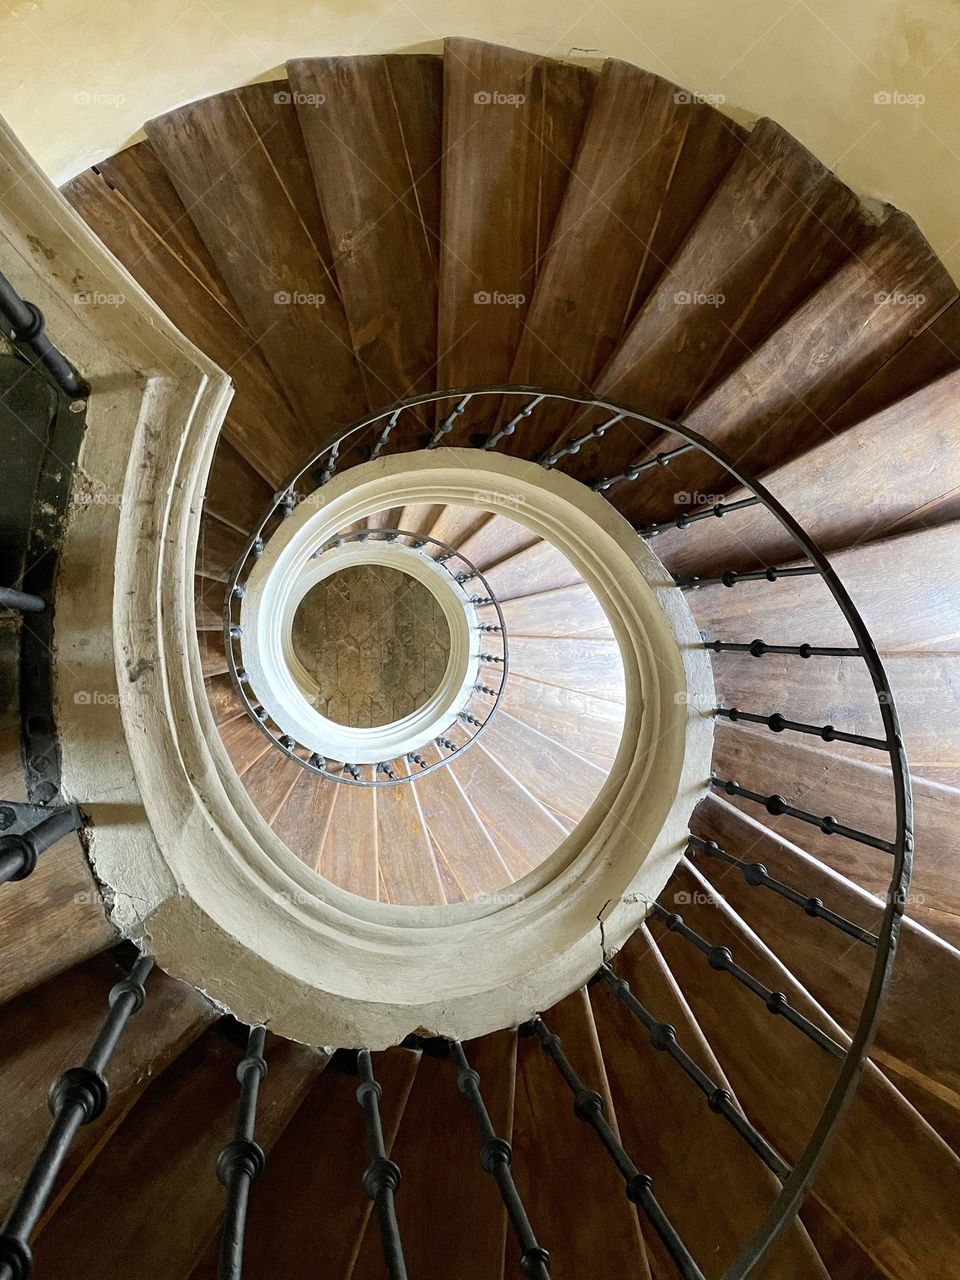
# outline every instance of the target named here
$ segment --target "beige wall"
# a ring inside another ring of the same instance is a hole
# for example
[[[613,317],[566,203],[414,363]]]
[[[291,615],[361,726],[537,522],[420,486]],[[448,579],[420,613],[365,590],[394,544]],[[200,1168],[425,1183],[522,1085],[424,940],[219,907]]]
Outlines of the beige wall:
[[[627,59],[722,101],[723,108],[741,120],[770,114],[861,193],[892,202],[911,213],[950,268],[960,278],[960,4],[957,0],[485,0],[375,0],[352,4],[339,0],[9,0],[0,7],[0,112],[58,182],[133,140],[142,121],[182,102],[270,74],[292,55],[435,49],[444,34],[470,35],[590,63],[607,55]]]

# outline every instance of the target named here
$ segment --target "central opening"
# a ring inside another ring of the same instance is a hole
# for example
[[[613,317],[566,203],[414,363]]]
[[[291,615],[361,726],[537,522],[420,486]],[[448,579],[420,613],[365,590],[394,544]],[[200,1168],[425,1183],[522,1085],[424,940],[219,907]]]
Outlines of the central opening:
[[[294,652],[319,689],[312,701],[320,714],[347,728],[372,728],[398,721],[418,710],[435,693],[446,671],[451,645],[449,626],[439,603],[429,589],[407,573],[385,566],[366,564],[345,568],[318,583],[302,598],[293,620],[292,639]]]

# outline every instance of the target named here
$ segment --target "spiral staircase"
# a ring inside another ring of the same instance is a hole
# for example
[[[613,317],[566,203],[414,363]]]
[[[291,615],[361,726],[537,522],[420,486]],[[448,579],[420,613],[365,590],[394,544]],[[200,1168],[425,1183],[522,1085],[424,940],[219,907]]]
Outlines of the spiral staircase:
[[[64,197],[124,268],[129,308],[101,301],[103,324],[127,325],[131,370],[150,369],[150,393],[104,373],[56,304],[48,328],[88,383],[60,399],[86,437],[48,451],[23,582],[21,644],[20,703],[1,728],[4,817],[2,896],[3,1277],[97,1278],[504,1276],[913,1280],[960,1275],[960,892],[952,841],[958,809],[957,633],[960,328],[957,289],[907,216],[861,202],[771,120],[746,130],[675,84],[615,60],[595,71],[472,40],[448,39],[443,54],[296,60],[283,79],[219,94],[147,123],[147,138],[67,184]],[[61,297],[116,269],[87,248],[68,273],[63,240],[86,234],[58,203],[44,238],[21,237],[19,255],[56,273]],[[286,915],[243,915],[241,846]],[[38,714],[37,644],[51,643],[56,735]],[[318,896],[331,957],[316,986],[303,977]],[[67,525],[54,537],[43,522],[59,505]],[[24,201],[41,191],[23,165]]]

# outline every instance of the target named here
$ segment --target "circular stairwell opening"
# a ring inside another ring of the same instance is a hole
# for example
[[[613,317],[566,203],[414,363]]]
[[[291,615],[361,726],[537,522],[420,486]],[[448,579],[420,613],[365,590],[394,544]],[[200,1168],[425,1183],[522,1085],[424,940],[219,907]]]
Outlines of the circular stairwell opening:
[[[439,687],[447,669],[451,648],[451,633],[443,610],[431,590],[406,572],[383,565],[365,564],[344,569],[315,584],[300,601],[293,619],[292,642],[294,653],[317,687],[311,702],[324,717],[350,728],[372,728],[402,720],[422,707]]]

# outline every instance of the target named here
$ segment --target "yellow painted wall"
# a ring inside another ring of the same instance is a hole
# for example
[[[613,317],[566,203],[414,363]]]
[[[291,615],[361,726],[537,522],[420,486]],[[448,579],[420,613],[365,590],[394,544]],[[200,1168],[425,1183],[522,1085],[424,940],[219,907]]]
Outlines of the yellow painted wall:
[[[737,119],[773,116],[863,195],[891,201],[911,214],[956,276],[960,270],[960,0],[570,0],[313,0],[7,0],[0,8],[0,111],[55,180],[61,181],[133,140],[143,120],[183,102],[274,73],[291,56],[437,49],[444,33],[473,36],[591,64],[605,56],[623,57],[717,100]]]

